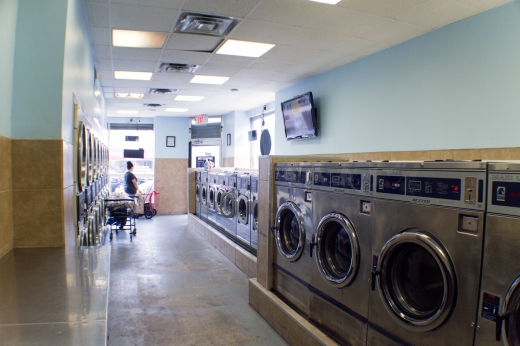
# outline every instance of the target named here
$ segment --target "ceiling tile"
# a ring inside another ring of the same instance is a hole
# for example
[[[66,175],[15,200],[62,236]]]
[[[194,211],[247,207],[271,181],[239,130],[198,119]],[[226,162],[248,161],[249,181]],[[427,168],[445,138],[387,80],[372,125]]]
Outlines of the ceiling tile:
[[[286,40],[285,44],[290,46],[305,47],[313,49],[322,50],[326,50],[337,44],[348,40],[353,37],[325,31],[321,30],[309,29],[301,29],[296,33]]]
[[[113,86],[116,88],[133,87],[147,88],[148,86],[149,81],[131,80],[115,80],[114,78],[113,82]]]
[[[166,47],[168,49],[184,50],[197,51],[206,51],[213,52],[216,48],[224,39],[220,37],[216,37],[201,35],[177,34],[174,33],[170,35],[169,41]]]
[[[262,58],[261,59],[257,59],[254,63],[249,66],[248,69],[258,70],[263,71],[268,71],[285,72],[294,66],[299,64],[291,61],[283,60],[268,59]]]
[[[186,83],[186,84],[183,89],[184,90],[190,90],[194,91],[201,90],[213,91],[217,90],[222,86],[227,85],[226,83],[219,85],[191,83]]]
[[[222,87],[221,89],[224,90],[228,90],[234,88],[253,88],[262,84],[264,84],[267,82],[264,80],[245,78],[233,77],[225,83]]]
[[[99,71],[100,71],[104,70],[113,71],[112,64],[112,60],[106,59],[96,59],[96,66]]]
[[[114,92],[114,88],[112,87],[107,87],[103,88],[103,91],[108,93],[112,93]]]
[[[218,76],[223,76],[232,77],[244,69],[242,68],[238,68],[230,66],[223,66],[205,65],[197,71],[197,74],[203,75]]]
[[[348,55],[377,44],[378,43],[373,41],[357,38],[353,38],[349,40],[344,42],[343,42],[328,49],[329,51],[343,54]]]
[[[93,45],[106,46],[110,46],[111,44],[110,28],[91,27],[89,28],[91,39],[91,44]]]
[[[195,52],[176,50],[165,50],[161,57],[161,61],[164,62],[178,63],[195,64],[201,65],[205,63],[211,55],[210,53]]]
[[[208,65],[231,66],[239,68],[244,68],[250,65],[257,60],[257,58],[237,56],[225,55],[217,54],[213,54],[206,63]]]
[[[185,11],[196,12],[208,14],[214,14],[218,15],[242,18],[246,17],[247,15],[261,0],[239,0],[241,1],[233,0],[186,0],[182,8]]]
[[[111,47],[109,46],[99,46],[97,45],[93,47],[94,49],[94,54],[96,59],[110,59],[111,57]]]
[[[154,72],[158,66],[157,62],[149,61],[126,60],[113,60],[113,70],[131,71]]]
[[[151,31],[170,32],[177,18],[178,12],[177,10],[153,7],[143,6],[124,5],[118,4],[112,4],[110,14],[111,28]]]
[[[99,78],[102,79],[108,79],[112,80],[114,78],[114,74],[112,70],[99,70],[98,73]]]
[[[475,7],[481,10],[487,10],[504,4],[514,1],[512,0],[455,0],[455,1],[471,6]]]
[[[154,73],[152,79],[152,80],[157,81],[161,81],[169,83],[167,84],[169,85],[175,83],[178,85],[187,83],[188,82],[192,79],[194,75],[190,74],[180,73]]]
[[[183,89],[188,82],[184,82],[178,80],[174,82],[165,80],[154,80],[152,76],[152,80],[150,82],[149,87],[152,88],[176,89]]]
[[[362,35],[359,37],[369,40],[387,43],[392,45],[396,44],[401,43],[408,40],[423,34],[429,31],[429,28],[420,27],[410,24],[398,21],[392,19]]]
[[[396,17],[398,20],[416,25],[433,29],[450,24],[463,18],[477,14],[480,11],[475,8],[468,6],[458,2],[442,0],[430,0],[411,10]]]
[[[85,5],[86,13],[89,26],[98,27],[109,27],[109,5],[107,4],[100,3],[86,2]]]
[[[389,18],[393,17],[411,9],[428,0],[388,0],[384,1],[378,0],[343,0],[337,5],[340,7],[344,7],[362,12],[368,13]]]
[[[149,88],[140,87],[142,88],[127,87],[123,87],[125,88],[112,88],[113,90],[113,92],[130,93],[147,93],[148,89]],[[110,90],[104,90],[107,92]]]
[[[306,74],[315,75],[318,68],[318,66],[316,65],[297,63],[285,72],[301,75]]]
[[[271,71],[263,71],[246,69],[237,74],[236,76],[242,78],[252,78],[268,80],[273,81],[294,81],[298,76],[295,74],[284,73]]]
[[[161,55],[162,51],[161,49],[153,49],[135,48],[113,47],[112,50],[113,59],[120,60],[128,60],[151,61],[158,61]]]
[[[268,23],[260,21],[248,19],[244,19],[234,30],[229,37],[234,39],[275,44],[283,43],[292,35],[296,33],[299,29],[298,27],[272,23]]]
[[[103,88],[106,87],[112,87],[113,85],[113,79],[108,79],[108,78],[106,79],[100,78],[101,84]]]
[[[278,45],[270,51],[265,54],[264,57],[270,59],[276,59],[285,60],[317,65],[331,62],[340,58],[342,54],[326,51],[314,50],[302,47],[297,47]]]
[[[114,4],[116,3],[121,4],[135,5],[155,7],[163,8],[167,8],[180,9],[182,4],[183,0],[111,0],[111,3]]]
[[[320,15],[331,9],[329,5],[310,1],[294,0],[264,0],[251,12],[248,18],[269,22],[295,26],[303,27]]]
[[[308,28],[327,31],[349,36],[355,37],[383,23],[389,19],[387,18],[344,8],[337,7],[321,16],[306,26]]]

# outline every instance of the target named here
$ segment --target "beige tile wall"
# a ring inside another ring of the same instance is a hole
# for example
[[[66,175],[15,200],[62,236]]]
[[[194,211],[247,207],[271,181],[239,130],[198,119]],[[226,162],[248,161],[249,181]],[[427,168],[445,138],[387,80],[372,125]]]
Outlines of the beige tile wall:
[[[227,158],[223,158],[223,167],[234,167],[234,157],[229,157]]]
[[[188,207],[188,177],[186,173],[188,166],[188,159],[155,159],[155,172],[156,190],[159,194],[159,204],[156,209],[159,215],[178,214],[183,214],[187,213]]]
[[[13,228],[12,205],[12,142],[10,138],[0,136],[0,258],[9,252],[13,247]]]

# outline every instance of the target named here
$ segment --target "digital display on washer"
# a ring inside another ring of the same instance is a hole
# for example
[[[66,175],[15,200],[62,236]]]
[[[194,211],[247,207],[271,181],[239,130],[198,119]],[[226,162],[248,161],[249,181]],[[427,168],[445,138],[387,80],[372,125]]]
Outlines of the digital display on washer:
[[[305,171],[293,170],[276,170],[275,173],[275,181],[282,182],[288,182],[305,184],[306,182],[306,173]]]
[[[360,190],[362,185],[361,180],[361,174],[351,174],[335,173],[331,173],[331,187],[347,189]]]
[[[314,180],[313,184],[319,186],[331,186],[331,173],[327,172],[314,172]]]
[[[520,183],[514,182],[497,181],[493,181],[492,188],[492,203],[493,205],[513,207],[520,208]]]
[[[377,192],[382,193],[405,195],[405,191],[406,185],[405,186],[406,178],[403,176],[381,176],[377,175]]]
[[[443,178],[417,177],[407,177],[406,194],[410,196],[417,196],[441,199],[460,200],[461,196],[462,184],[461,179]]]

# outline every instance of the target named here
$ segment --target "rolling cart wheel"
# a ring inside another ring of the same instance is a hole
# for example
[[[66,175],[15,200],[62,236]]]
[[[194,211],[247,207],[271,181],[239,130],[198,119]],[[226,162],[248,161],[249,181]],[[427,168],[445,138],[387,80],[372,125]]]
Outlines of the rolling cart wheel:
[[[157,212],[155,208],[153,211],[153,216],[156,216]]]
[[[146,211],[145,212],[145,216],[147,219],[151,219],[154,215],[152,211],[148,210]]]

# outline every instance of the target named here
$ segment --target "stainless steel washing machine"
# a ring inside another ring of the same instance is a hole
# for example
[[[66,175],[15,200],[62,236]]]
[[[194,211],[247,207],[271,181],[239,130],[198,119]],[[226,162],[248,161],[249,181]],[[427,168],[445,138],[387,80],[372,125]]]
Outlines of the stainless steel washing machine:
[[[520,253],[520,162],[511,162],[509,163],[489,163],[488,168],[488,198],[482,278],[475,345],[480,346],[504,345],[511,346],[520,346],[520,264],[518,260]]]
[[[373,181],[371,171],[371,163],[320,163],[314,165],[313,178],[313,225],[312,246],[315,250],[313,255],[315,262],[310,264],[309,299],[310,312],[309,317],[310,321],[338,342],[345,345],[366,345],[366,340],[370,284],[370,276],[372,265],[372,250],[373,216],[372,209]]]
[[[194,194],[195,194],[196,214],[200,219],[201,209],[201,198],[202,188],[201,173],[203,172],[198,171],[194,173],[196,178],[195,189]]]
[[[227,236],[236,241],[237,234],[236,225],[236,200],[237,178],[237,174],[234,172],[226,172],[225,176],[225,180],[223,180],[224,185],[222,187],[222,196],[220,201],[219,206],[221,212],[220,223]]]
[[[209,181],[208,172],[204,171],[202,172],[201,173],[201,192],[200,196],[201,200],[200,207],[200,218],[205,221],[207,221],[208,217],[208,208],[209,186]]]
[[[249,173],[237,174],[236,209],[237,219],[236,229],[237,227],[237,241],[241,243],[246,249],[250,249],[251,245],[250,211],[251,182],[251,178]]]
[[[251,228],[251,246],[252,252],[256,255],[258,247],[258,211],[259,213],[258,206],[258,197],[259,177],[257,173],[253,173],[251,176],[251,184],[250,207],[250,219],[249,223]]]
[[[372,243],[373,263],[371,292],[369,302],[369,326],[367,338],[377,345],[390,343],[421,345],[473,345],[478,304],[484,224],[486,173],[486,164],[481,162],[416,162],[412,163],[380,163],[374,174],[375,191],[373,203],[375,222]]]
[[[208,185],[209,189],[208,200],[208,213],[207,222],[211,225],[217,227],[217,205],[216,201],[218,189],[219,189],[218,178],[219,177],[217,172],[208,172],[208,178],[209,182]]]
[[[274,166],[275,178],[276,214],[273,227],[273,235],[277,250],[274,257],[273,270],[274,277],[273,282],[273,291],[297,312],[304,316],[309,316],[309,293],[308,288],[311,259],[309,255],[312,225],[312,196],[311,187],[312,167],[307,163],[279,163]]]

